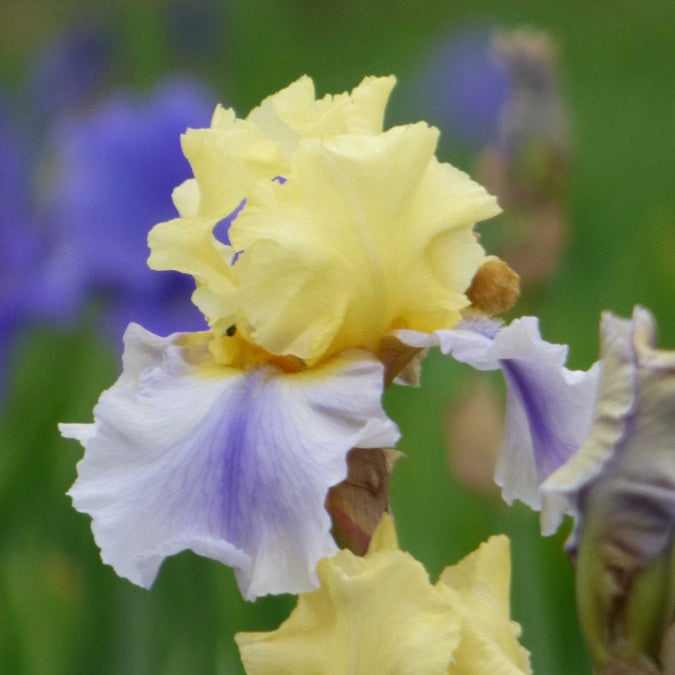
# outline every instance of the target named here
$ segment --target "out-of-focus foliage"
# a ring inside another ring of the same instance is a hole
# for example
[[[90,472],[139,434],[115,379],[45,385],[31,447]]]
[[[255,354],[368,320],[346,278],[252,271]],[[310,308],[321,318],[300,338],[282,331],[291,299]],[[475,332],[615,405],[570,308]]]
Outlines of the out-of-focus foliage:
[[[312,75],[321,91],[349,90],[366,74],[397,74],[389,124],[427,118],[442,129],[444,159],[473,172],[480,142],[489,142],[496,124],[493,109],[480,133],[465,137],[470,106],[501,105],[495,86],[474,78],[497,78],[488,58],[450,58],[465,46],[487,45],[489,28],[514,29],[526,24],[548,32],[557,48],[561,89],[569,115],[571,151],[564,206],[569,239],[558,270],[512,312],[540,314],[544,338],[570,344],[570,367],[587,368],[596,357],[598,317],[604,307],[626,316],[638,301],[658,317],[664,347],[675,346],[674,288],[675,216],[675,97],[668,86],[675,53],[675,6],[667,0],[605,3],[498,0],[446,3],[290,0],[210,2],[127,0],[103,4],[28,1],[4,6],[0,32],[0,262],[0,342],[5,350],[0,425],[0,657],[3,671],[23,673],[242,673],[233,633],[274,629],[289,614],[293,598],[266,598],[250,605],[241,599],[230,569],[186,553],[166,562],[151,592],[135,588],[101,564],[86,517],[73,511],[65,492],[73,481],[80,447],[57,436],[56,421],[90,421],[93,403],[118,372],[119,342],[112,329],[103,332],[111,297],[88,287],[70,323],[61,322],[63,293],[44,279],[58,227],[47,216],[54,210],[53,189],[69,177],[51,173],[63,128],[83,130],[115,92],[148,101],[164,76],[180,73],[242,112],[304,73]],[[536,515],[517,505],[509,509],[492,495],[468,486],[451,467],[444,429],[454,432],[453,412],[467,400],[474,380],[461,365],[431,353],[424,365],[421,389],[393,388],[384,397],[389,414],[401,427],[405,454],[392,476],[392,502],[402,546],[425,564],[432,578],[492,534],[505,531],[513,541],[513,617],[523,625],[522,643],[531,650],[534,673],[560,674],[590,672],[575,616],[571,569],[562,551],[563,535],[541,539]],[[421,85],[458,98],[449,116],[419,93]],[[154,175],[167,160],[158,153],[156,166],[148,157],[148,184],[166,191],[163,204],[170,209],[170,189]],[[107,220],[126,175],[108,190],[98,186]],[[486,443],[480,406],[475,414],[477,452]],[[481,226],[486,243],[509,214]],[[78,248],[78,264],[94,253],[90,245]],[[452,73],[441,73],[444,52]],[[166,210],[146,225],[166,219]],[[78,238],[76,226],[66,237]]]

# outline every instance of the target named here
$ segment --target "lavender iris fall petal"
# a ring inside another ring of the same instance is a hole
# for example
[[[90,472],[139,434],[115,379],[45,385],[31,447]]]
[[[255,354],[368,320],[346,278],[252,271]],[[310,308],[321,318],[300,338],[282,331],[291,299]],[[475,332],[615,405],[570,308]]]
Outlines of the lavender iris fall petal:
[[[495,480],[502,488],[502,493],[508,504],[518,498],[535,510],[542,510],[542,529],[546,535],[552,532],[561,515],[561,505],[558,499],[542,500],[539,485],[575,453],[585,438],[591,423],[593,403],[597,386],[598,369],[594,366],[588,372],[565,369],[567,346],[547,343],[541,338],[536,317],[523,317],[502,328],[497,322],[478,315],[449,330],[440,330],[430,335],[408,330],[397,331],[396,336],[403,342],[414,347],[439,346],[444,353],[451,353],[456,360],[467,363],[480,370],[502,369],[507,389],[507,408],[503,436],[495,472]]]
[[[317,584],[315,566],[321,558],[337,552],[324,503],[328,489],[346,478],[346,453],[353,447],[371,448],[393,445],[400,435],[381,407],[383,367],[373,356],[361,351],[346,352],[309,372],[285,373],[269,363],[245,370],[214,367],[208,348],[208,334],[160,338],[133,324],[125,335],[124,371],[117,383],[100,397],[93,424],[61,424],[62,435],[78,439],[87,450],[70,493],[76,508],[93,516],[92,528],[104,561],[139,586],[150,587],[164,558],[186,548],[234,567],[243,595],[248,599],[271,593],[307,591]]]

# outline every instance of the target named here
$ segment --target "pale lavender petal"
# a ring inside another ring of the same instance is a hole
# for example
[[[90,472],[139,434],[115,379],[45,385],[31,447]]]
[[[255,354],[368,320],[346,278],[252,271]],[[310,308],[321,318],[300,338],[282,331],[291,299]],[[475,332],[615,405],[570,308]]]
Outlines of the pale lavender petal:
[[[576,492],[601,474],[606,463],[611,459],[617,445],[626,432],[629,417],[634,407],[637,394],[637,380],[636,357],[632,344],[633,326],[630,320],[620,319],[609,313],[604,313],[601,320],[601,347],[600,378],[592,425],[583,445],[583,452],[577,453],[573,459],[547,483],[547,491],[554,491],[560,495]]]
[[[133,324],[126,333],[125,371],[116,384],[100,397],[93,424],[60,425],[63,435],[81,440],[86,454],[78,465],[78,478],[70,491],[75,508],[93,516],[92,528],[104,562],[112,565],[118,574],[142,586],[150,587],[164,558],[186,548],[234,567],[243,594],[248,600],[269,593],[300,593],[317,584],[314,570],[319,559],[338,550],[330,534],[330,519],[323,505],[329,488],[346,477],[346,453],[353,447],[381,447],[395,444],[399,432],[381,408],[383,366],[366,352],[346,352],[318,368],[289,375],[268,364],[245,371],[213,365],[208,349],[208,334],[180,335],[162,339]]]
[[[495,480],[502,488],[502,493],[508,504],[517,498],[537,510],[543,508],[539,486],[552,472],[568,460],[581,445],[590,427],[599,371],[595,366],[588,371],[571,371],[564,367],[567,353],[567,346],[547,343],[541,338],[536,317],[517,318],[510,325],[500,328],[498,323],[479,317],[461,324],[455,330],[442,330],[429,335],[412,331],[397,331],[396,336],[405,343],[417,347],[440,346],[442,351],[481,370],[502,369],[507,389],[507,409],[503,436],[495,472]],[[547,512],[547,518],[555,516]]]
[[[601,379],[592,427],[586,440],[575,457],[550,477],[542,487],[545,493],[563,498],[577,519],[572,548],[590,508],[594,511],[596,522],[602,522],[601,534],[630,556],[644,564],[664,548],[675,527],[675,351],[654,349],[655,326],[652,314],[637,306],[631,320],[622,320],[608,313],[603,314],[601,325]]]

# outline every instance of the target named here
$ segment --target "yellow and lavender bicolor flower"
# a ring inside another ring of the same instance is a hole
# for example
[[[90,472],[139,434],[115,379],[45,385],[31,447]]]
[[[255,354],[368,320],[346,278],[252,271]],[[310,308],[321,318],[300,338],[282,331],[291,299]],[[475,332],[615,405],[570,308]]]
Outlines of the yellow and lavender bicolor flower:
[[[518,642],[520,626],[509,619],[510,567],[509,539],[503,535],[493,537],[456,565],[446,568],[435,585],[431,584],[423,565],[398,547],[392,520],[386,513],[364,558],[346,550],[320,561],[318,570],[321,588],[300,596],[296,607],[286,621],[274,632],[240,633],[235,636],[247,675],[319,673],[341,675],[345,673],[440,674],[471,673],[475,675],[517,675],[530,672],[529,654]]]
[[[381,408],[385,369],[376,356],[382,339],[401,327],[426,332],[455,326],[468,302],[465,292],[485,255],[471,230],[474,222],[497,214],[497,201],[461,172],[435,158],[438,131],[422,123],[382,130],[382,119],[394,78],[367,78],[351,92],[315,100],[313,82],[305,76],[239,120],[233,111],[217,108],[209,129],[188,130],[181,140],[195,176],[173,191],[180,217],[156,226],[149,238],[152,268],[179,270],[196,278],[193,300],[207,318],[211,331],[159,338],[134,325],[127,330],[123,375],[99,400],[93,425],[62,425],[63,434],[80,440],[86,449],[71,493],[75,508],[93,516],[92,527],[104,561],[138,585],[150,586],[164,557],[188,548],[234,567],[244,596],[306,591],[317,585],[316,564],[337,551],[324,505],[328,489],[346,478],[349,449],[393,446],[400,433]]]
[[[578,453],[544,482],[542,491],[565,502],[577,519],[568,547],[576,562],[577,599],[581,623],[591,652],[599,668],[613,661],[632,667],[621,672],[674,672],[675,666],[675,602],[673,568],[673,532],[675,525],[675,351],[655,349],[655,324],[650,312],[637,306],[631,320],[620,319],[607,312],[601,320],[601,376],[592,426]]]
[[[540,337],[537,317],[521,317],[505,327],[498,321],[477,312],[468,312],[466,320],[451,330],[441,330],[427,336],[407,329],[395,332],[398,339],[413,347],[423,348],[437,346],[457,360],[471,365],[478,370],[502,370],[507,390],[507,408],[503,435],[495,471],[495,481],[501,486],[504,499],[510,504],[516,498],[541,513],[542,530],[546,535],[554,532],[564,511],[559,499],[542,495],[539,488],[546,478],[574,455],[586,437],[591,423],[598,378],[597,364],[587,371],[573,371],[565,368],[568,346],[548,343]]]

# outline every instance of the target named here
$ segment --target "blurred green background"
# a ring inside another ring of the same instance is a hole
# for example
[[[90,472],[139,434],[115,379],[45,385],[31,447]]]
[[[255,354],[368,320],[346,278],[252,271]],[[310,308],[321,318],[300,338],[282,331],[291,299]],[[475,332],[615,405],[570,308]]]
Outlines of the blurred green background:
[[[400,82],[392,98],[389,122],[414,121],[421,115],[417,85],[434,45],[478,24],[512,29],[527,25],[548,31],[558,46],[562,92],[570,115],[571,170],[565,202],[568,242],[562,263],[534,293],[525,288],[523,303],[511,313],[537,312],[545,339],[570,345],[570,367],[586,369],[597,357],[597,325],[603,308],[627,316],[636,302],[651,308],[658,318],[662,346],[675,347],[675,228],[675,93],[672,85],[675,60],[675,4],[670,0],[590,2],[580,0],[413,2],[401,0],[235,0],[214,6],[207,50],[174,49],[175,28],[167,18],[168,3],[148,0],[94,4],[81,2],[26,2],[5,5],[0,30],[0,84],[11,91],[21,89],[32,52],[81,17],[117,28],[125,55],[116,73],[116,84],[145,90],[164,74],[178,70],[209,82],[220,99],[242,113],[304,73],[313,76],[320,94],[351,89],[367,74],[396,74]],[[4,673],[243,673],[232,638],[235,631],[273,629],[288,615],[293,597],[265,598],[252,605],[241,600],[230,569],[187,552],[166,561],[152,590],[137,589],[101,563],[85,516],[74,511],[65,493],[74,480],[80,445],[57,436],[57,421],[88,421],[99,393],[114,381],[120,368],[115,351],[98,339],[91,326],[97,307],[91,307],[74,331],[39,324],[25,331],[13,346],[7,393],[0,420],[0,670]],[[570,523],[555,538],[540,537],[537,516],[521,505],[506,507],[494,493],[468,484],[450,465],[452,432],[462,406],[481,379],[502,397],[500,378],[487,374],[479,378],[467,368],[432,353],[425,362],[421,389],[395,388],[386,393],[386,408],[404,433],[399,448],[408,455],[396,467],[391,492],[402,545],[424,563],[433,578],[492,534],[503,531],[511,537],[513,562],[512,614],[523,626],[522,642],[531,650],[534,672],[549,675],[591,672],[576,622],[570,565],[561,549]],[[442,158],[472,172],[478,150],[453,138],[453,129],[443,128]],[[480,227],[487,238],[506,221],[504,215]]]

